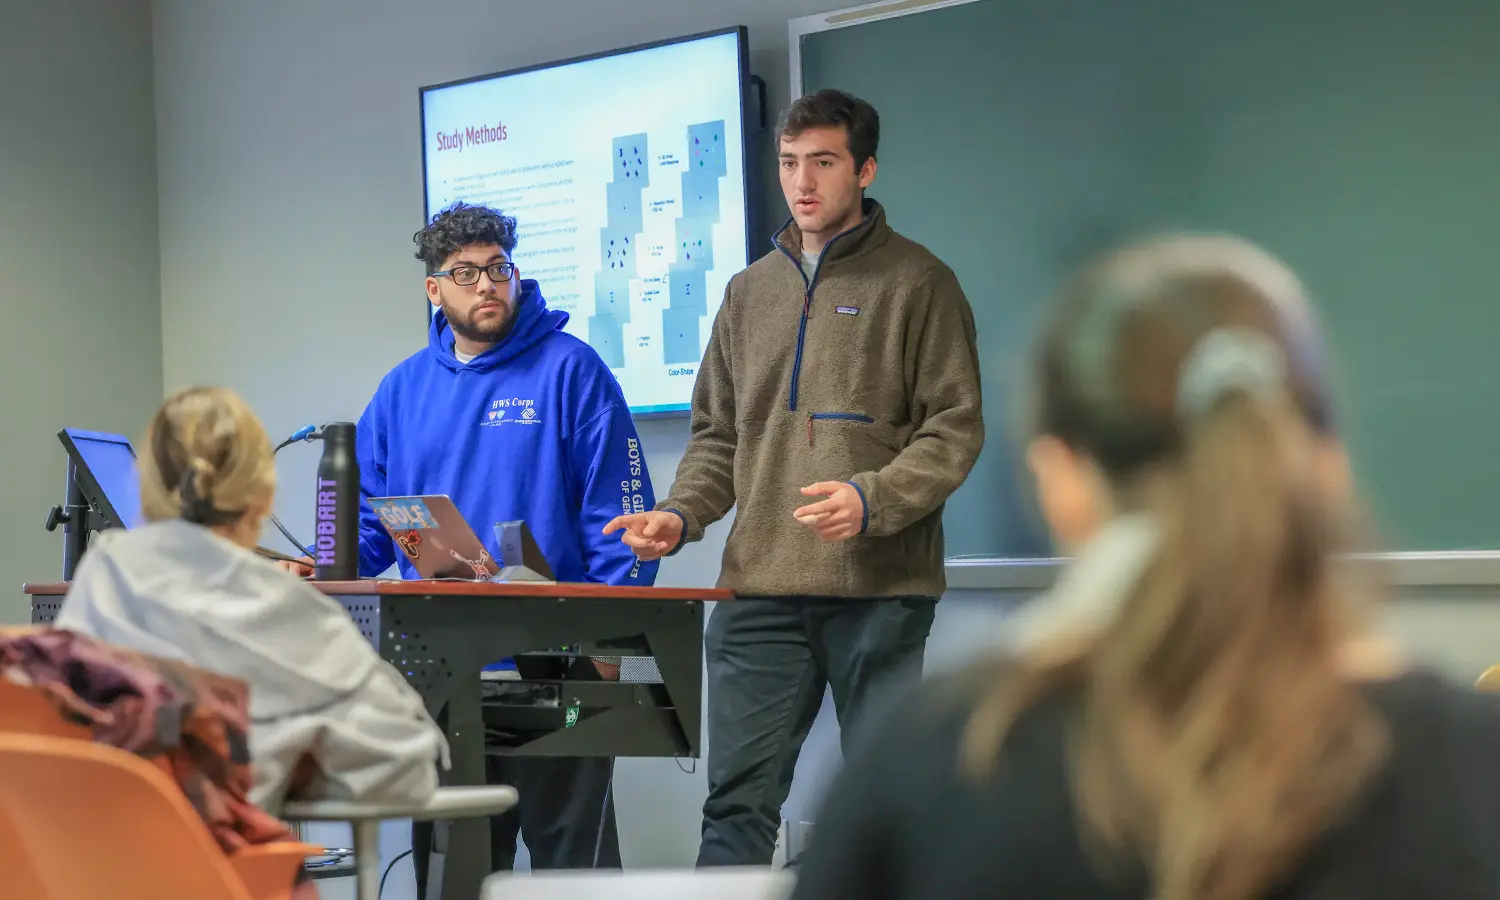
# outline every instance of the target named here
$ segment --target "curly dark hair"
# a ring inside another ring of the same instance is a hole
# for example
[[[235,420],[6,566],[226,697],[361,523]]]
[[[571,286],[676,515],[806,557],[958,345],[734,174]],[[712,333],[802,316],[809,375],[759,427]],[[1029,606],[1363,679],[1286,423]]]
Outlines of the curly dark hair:
[[[414,234],[413,240],[417,245],[416,258],[424,263],[429,274],[440,269],[447,258],[465,246],[480,244],[494,244],[500,246],[509,256],[517,244],[516,220],[488,206],[472,205],[459,200],[438,212],[424,228]]]
[[[846,92],[833,89],[824,89],[805,95],[792,103],[778,124],[777,133],[778,140],[793,139],[808,129],[820,127],[843,127],[846,131],[848,145],[856,170],[862,168],[866,160],[876,157],[880,135],[880,121],[878,113],[871,104]]]

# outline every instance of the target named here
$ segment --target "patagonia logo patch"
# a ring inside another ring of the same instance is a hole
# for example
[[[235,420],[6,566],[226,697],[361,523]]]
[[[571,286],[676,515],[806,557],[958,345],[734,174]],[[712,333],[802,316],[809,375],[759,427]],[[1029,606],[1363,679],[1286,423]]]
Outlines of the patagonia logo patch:
[[[856,316],[860,313],[860,309],[858,307],[848,306],[837,306],[834,311],[838,314]]]

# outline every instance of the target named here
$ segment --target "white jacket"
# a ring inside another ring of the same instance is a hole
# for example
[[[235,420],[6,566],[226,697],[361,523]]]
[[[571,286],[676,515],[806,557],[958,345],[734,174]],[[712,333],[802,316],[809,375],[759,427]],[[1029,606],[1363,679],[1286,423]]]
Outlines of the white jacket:
[[[364,638],[344,608],[301,579],[203,527],[181,521],[163,521],[131,530],[103,532],[90,544],[54,625],[159,657],[176,659],[250,684],[250,751],[255,784],[250,799],[274,814],[279,811],[298,760],[306,753],[318,764],[320,778],[297,799],[423,800],[437,787],[437,764],[447,765],[447,742],[427,713],[419,696]]]

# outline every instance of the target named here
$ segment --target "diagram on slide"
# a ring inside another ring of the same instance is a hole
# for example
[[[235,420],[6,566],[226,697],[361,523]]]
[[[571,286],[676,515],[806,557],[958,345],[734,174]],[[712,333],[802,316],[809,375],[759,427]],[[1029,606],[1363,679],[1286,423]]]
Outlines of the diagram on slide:
[[[630,321],[630,279],[636,276],[636,250],[640,245],[640,230],[644,226],[641,192],[652,183],[646,162],[646,135],[628,135],[613,141],[614,177],[606,184],[607,202],[606,218],[598,236],[598,255],[602,263],[594,282],[594,315],[588,319],[588,340],[609,369],[618,369],[625,365],[624,325]]]
[[[727,173],[724,146],[724,122],[720,121],[688,126],[688,164],[681,176],[681,214],[677,220],[677,257],[670,269],[670,298],[668,308],[663,311],[663,354],[666,365],[698,363],[701,356],[699,325],[707,313],[706,274],[713,266],[712,228],[720,221],[719,182]]]
[[[613,139],[613,178],[606,184],[607,200],[606,223],[601,230],[601,267],[595,281],[595,310],[589,321],[589,341],[610,369],[622,368],[625,364],[623,326],[631,320],[630,301],[631,280],[637,275],[637,252],[643,227],[643,192],[651,183],[646,161],[649,157],[647,135],[643,133]]]
[[[632,323],[632,289],[650,305],[652,322],[638,321],[635,328],[666,366],[693,365],[702,359],[702,330],[710,309],[708,274],[714,267],[714,229],[721,221],[721,184],[728,174],[725,124],[723,119],[686,126],[685,153],[665,152],[653,160],[648,134],[625,135],[611,140],[612,178],[606,185],[606,218],[599,234],[600,260],[595,282],[595,308],[589,319],[588,340],[612,370],[626,366],[627,325]],[[669,239],[659,239],[658,260],[647,262],[647,247],[653,244],[652,228],[646,220],[649,212],[675,211]],[[671,168],[679,169],[679,191],[667,198],[652,183],[652,168],[662,177],[669,177]],[[661,272],[644,279],[653,285],[647,290],[641,285],[645,271]]]

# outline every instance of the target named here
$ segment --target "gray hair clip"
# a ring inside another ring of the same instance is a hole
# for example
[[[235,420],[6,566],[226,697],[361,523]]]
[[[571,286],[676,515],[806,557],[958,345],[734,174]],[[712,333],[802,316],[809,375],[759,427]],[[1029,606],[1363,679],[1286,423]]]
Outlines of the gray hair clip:
[[[1285,358],[1280,347],[1271,337],[1260,331],[1241,327],[1223,327],[1213,329],[1202,335],[1184,361],[1179,372],[1176,403],[1178,416],[1185,422],[1194,421],[1209,411],[1227,394],[1236,390],[1254,394],[1270,394],[1282,389],[1285,376]]]

